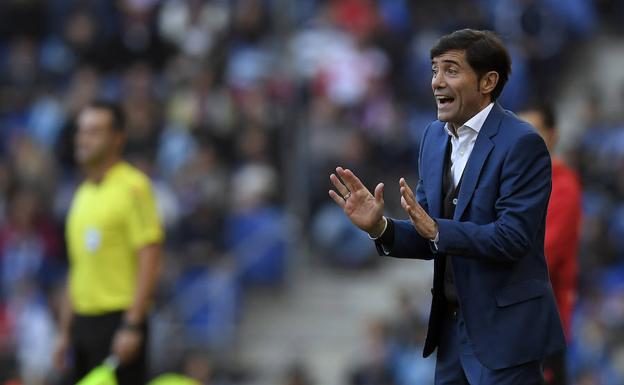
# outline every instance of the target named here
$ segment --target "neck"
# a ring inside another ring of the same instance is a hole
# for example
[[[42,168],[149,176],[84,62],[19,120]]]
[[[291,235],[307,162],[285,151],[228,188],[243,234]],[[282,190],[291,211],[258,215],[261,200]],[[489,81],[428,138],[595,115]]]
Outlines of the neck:
[[[455,122],[450,122],[450,125],[451,131],[456,138],[457,136],[457,131],[459,127],[460,127],[473,117],[486,108],[493,101],[489,98],[488,98],[479,103],[479,105],[475,112],[473,113],[468,117],[461,123]]]
[[[88,180],[92,182],[97,183],[101,182],[104,176],[109,169],[122,159],[119,157],[121,156],[115,155],[111,156],[102,162],[97,164],[89,165],[84,167],[86,176]]]
[[[459,127],[461,127],[461,125],[451,122],[450,125],[450,130],[454,137],[456,138],[458,137],[458,133],[457,132]]]

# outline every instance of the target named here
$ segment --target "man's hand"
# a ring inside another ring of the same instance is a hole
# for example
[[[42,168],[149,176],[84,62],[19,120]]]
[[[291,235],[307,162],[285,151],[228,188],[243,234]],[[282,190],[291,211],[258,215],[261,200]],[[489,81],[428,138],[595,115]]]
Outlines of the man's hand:
[[[112,352],[119,360],[120,364],[126,364],[130,362],[135,358],[139,351],[143,337],[142,331],[132,328],[125,328],[123,327],[117,331],[113,339]]]
[[[385,219],[383,215],[384,206],[383,193],[384,184],[380,183],[375,187],[374,196],[350,170],[337,167],[336,174],[331,174],[330,179],[337,191],[330,190],[329,195],[343,210],[352,223],[362,230],[367,232],[374,238],[380,236],[385,226]]]
[[[401,204],[403,208],[409,216],[412,223],[420,235],[424,238],[431,240],[435,239],[435,238],[438,233],[438,225],[426,212],[417,201],[413,192],[403,177],[399,181],[401,197]]]

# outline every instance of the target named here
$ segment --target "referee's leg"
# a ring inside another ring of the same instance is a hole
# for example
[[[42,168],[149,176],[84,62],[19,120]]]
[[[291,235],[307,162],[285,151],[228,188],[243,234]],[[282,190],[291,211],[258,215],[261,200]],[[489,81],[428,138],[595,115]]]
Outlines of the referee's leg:
[[[60,384],[65,385],[74,385],[94,368],[102,363],[111,353],[111,347],[115,334],[121,325],[123,317],[123,311],[96,316],[86,316],[74,315],[71,335],[73,362],[70,372],[66,374]],[[144,326],[143,331],[144,337],[137,356],[133,361],[118,368],[116,373],[118,385],[144,385],[147,378],[147,341],[148,329]]]
[[[112,338],[119,324],[120,317],[115,313],[98,316],[90,316],[74,315],[73,318],[70,337],[71,339],[71,354],[72,358],[69,370],[64,374],[60,384],[65,385],[74,385],[83,378],[93,369],[102,363],[110,353],[110,349]]]

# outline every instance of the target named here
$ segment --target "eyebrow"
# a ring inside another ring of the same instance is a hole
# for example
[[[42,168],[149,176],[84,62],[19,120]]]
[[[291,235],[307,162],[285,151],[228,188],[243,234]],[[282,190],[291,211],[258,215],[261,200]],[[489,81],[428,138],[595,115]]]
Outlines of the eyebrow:
[[[450,59],[444,59],[446,60],[442,60],[441,63],[448,63],[456,65],[460,67],[461,67],[461,64],[458,62],[454,60]],[[432,65],[436,65],[437,63],[434,61],[431,62]]]

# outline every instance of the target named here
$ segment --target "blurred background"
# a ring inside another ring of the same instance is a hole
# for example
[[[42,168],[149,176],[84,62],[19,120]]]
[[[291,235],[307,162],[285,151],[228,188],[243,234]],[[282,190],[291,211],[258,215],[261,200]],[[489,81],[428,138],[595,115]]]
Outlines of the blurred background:
[[[624,70],[624,1],[613,0],[231,0],[1,0],[0,5],[0,381],[7,384],[49,384],[55,377],[51,364],[61,286],[68,268],[62,228],[71,198],[82,177],[73,160],[74,117],[94,97],[120,101],[128,117],[127,159],[151,176],[167,233],[165,267],[152,317],[151,367],[154,375],[168,371],[191,374],[205,384],[364,385],[431,385],[435,361],[420,357],[429,309],[432,263],[378,258],[367,235],[353,228],[327,195],[329,174],[337,164],[351,168],[371,187],[385,181],[388,214],[401,217],[397,180],[402,176],[415,185],[419,139],[426,124],[436,117],[431,93],[429,48],[440,35],[465,27],[494,29],[503,37],[513,57],[513,73],[499,102],[514,111],[535,101],[547,100],[555,105],[561,133],[558,153],[582,175],[584,221],[581,244],[579,290],[568,357],[572,385],[624,384]]]

